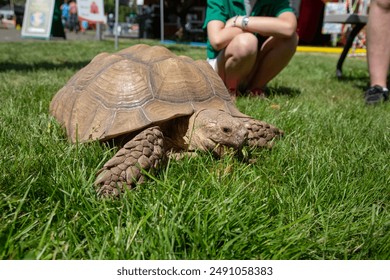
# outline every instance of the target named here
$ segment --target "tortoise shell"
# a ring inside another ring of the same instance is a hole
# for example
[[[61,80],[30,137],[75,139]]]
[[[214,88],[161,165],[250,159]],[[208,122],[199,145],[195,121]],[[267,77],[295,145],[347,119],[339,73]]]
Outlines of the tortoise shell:
[[[103,53],[96,56],[91,62],[72,77],[68,82],[53,98],[50,105],[50,112],[66,129],[68,137],[72,142],[83,142],[91,140],[106,140],[142,129],[152,125],[183,116],[189,116],[198,110],[205,109],[212,109],[221,110],[238,117],[246,117],[235,106],[223,82],[215,71],[203,60],[195,61],[188,57],[175,55],[166,48],[161,46],[150,46],[141,44],[130,47],[113,54]]]

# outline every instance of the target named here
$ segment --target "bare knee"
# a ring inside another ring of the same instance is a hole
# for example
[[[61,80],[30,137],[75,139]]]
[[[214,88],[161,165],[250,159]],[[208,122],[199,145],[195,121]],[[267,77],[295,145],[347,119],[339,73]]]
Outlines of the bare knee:
[[[296,32],[292,36],[285,38],[273,38],[273,41],[271,45],[270,43],[270,47],[274,48],[276,47],[280,49],[290,53],[294,54],[298,45],[299,38]]]
[[[227,51],[233,57],[240,60],[255,56],[257,54],[258,48],[258,40],[256,36],[254,34],[250,33],[244,33],[235,37],[229,45]]]

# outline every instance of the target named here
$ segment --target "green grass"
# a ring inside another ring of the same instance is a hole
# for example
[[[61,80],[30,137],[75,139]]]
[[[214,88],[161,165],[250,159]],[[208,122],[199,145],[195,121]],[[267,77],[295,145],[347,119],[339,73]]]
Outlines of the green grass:
[[[230,157],[217,160],[208,155],[169,162],[167,166],[150,177],[147,183],[126,194],[123,199],[111,201],[97,198],[92,185],[98,168],[113,155],[115,151],[97,143],[74,145],[68,142],[63,131],[48,113],[50,100],[72,75],[102,51],[114,52],[113,42],[55,42],[42,42],[0,43],[0,259],[390,259],[390,103],[366,108],[362,99],[362,92],[368,81],[368,77],[365,60],[348,58],[344,66],[345,78],[342,82],[335,79],[335,67],[338,57],[334,55],[313,55],[298,53],[287,68],[270,84],[271,97],[267,100],[240,98],[237,106],[245,113],[272,123],[285,130],[285,137],[271,150],[250,151],[256,162],[249,164]],[[170,47],[175,53],[188,55],[196,59],[204,58],[206,50],[179,45]],[[120,41],[120,49],[140,41]]]

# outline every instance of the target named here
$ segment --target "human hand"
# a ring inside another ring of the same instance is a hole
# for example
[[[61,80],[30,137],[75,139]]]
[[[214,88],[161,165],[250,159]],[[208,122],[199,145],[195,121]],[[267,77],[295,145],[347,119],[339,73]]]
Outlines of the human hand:
[[[240,16],[236,16],[231,18],[226,22],[225,27],[236,27],[240,28],[242,23],[242,18],[244,17]]]

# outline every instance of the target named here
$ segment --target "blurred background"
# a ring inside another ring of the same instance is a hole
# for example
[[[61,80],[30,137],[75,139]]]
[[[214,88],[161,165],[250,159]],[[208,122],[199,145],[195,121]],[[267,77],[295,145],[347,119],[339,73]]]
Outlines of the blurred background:
[[[117,19],[118,23],[115,29],[115,0],[102,0],[104,7],[104,22],[100,23],[83,19],[79,16],[76,23],[77,27],[69,31],[69,27],[63,20],[63,28],[65,32],[99,32],[96,38],[102,38],[114,36],[133,38],[142,38],[171,40],[175,42],[190,42],[205,43],[207,34],[202,27],[205,18],[206,0],[119,0],[119,6]],[[337,9],[348,11],[352,7],[356,13],[363,10],[358,8],[367,5],[368,0],[335,0],[331,1],[321,0],[289,0],[298,18],[298,32],[300,39],[300,45],[323,46],[341,46],[345,44],[345,39],[351,29],[350,25],[334,24],[323,24],[324,12],[337,12]],[[23,25],[23,19],[26,8],[26,0],[0,0],[0,29],[10,29],[21,30]],[[364,29],[356,39],[355,45],[360,48],[365,48],[365,33]],[[55,9],[60,14],[64,0],[55,0]],[[66,38],[62,32],[52,32],[52,35]],[[46,0],[28,0],[35,1],[44,3]],[[161,15],[163,15],[163,27],[161,23]],[[159,10],[163,2],[163,11]]]

